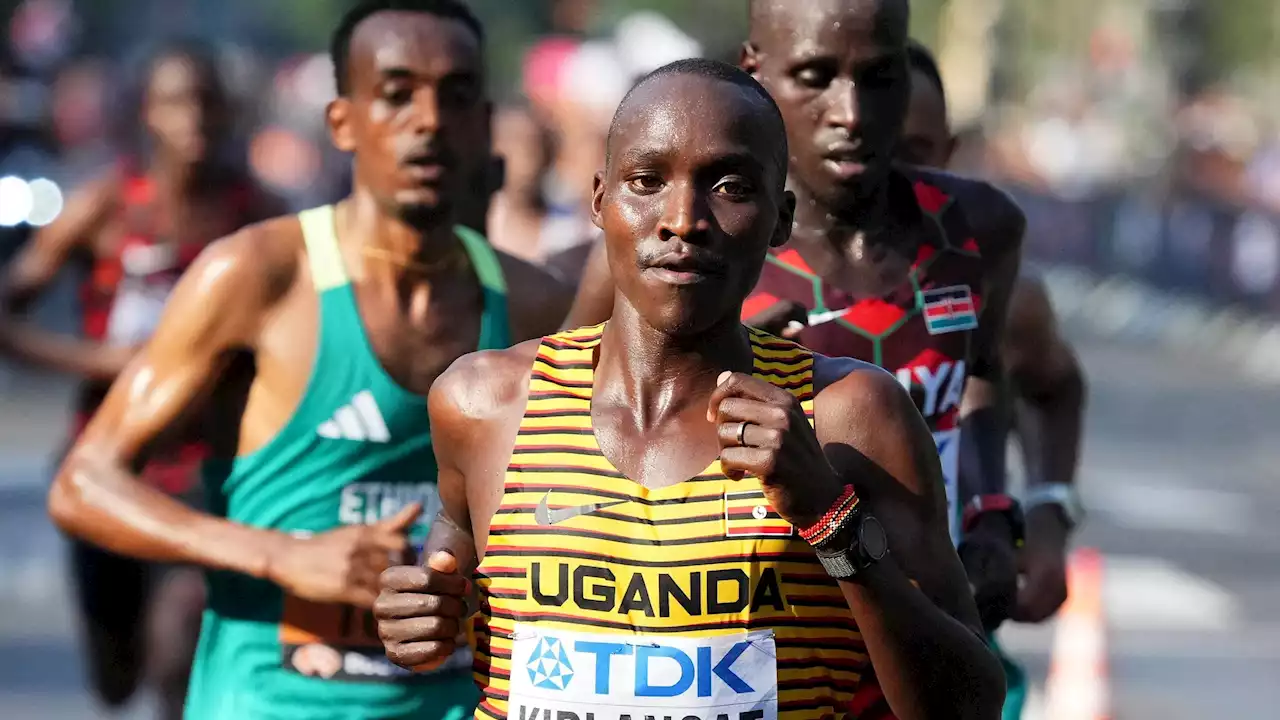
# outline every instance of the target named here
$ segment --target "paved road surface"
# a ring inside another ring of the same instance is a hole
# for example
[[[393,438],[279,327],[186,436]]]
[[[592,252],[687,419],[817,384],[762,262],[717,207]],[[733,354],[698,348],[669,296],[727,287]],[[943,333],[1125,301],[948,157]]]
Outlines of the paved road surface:
[[[1280,451],[1271,422],[1280,406],[1280,389],[1250,384],[1229,369],[1191,357],[1176,358],[1144,347],[1081,339],[1082,354],[1093,383],[1083,486],[1091,518],[1080,540],[1103,549],[1108,567],[1106,595],[1116,720],[1228,718],[1246,720],[1274,717],[1280,702],[1280,510]],[[52,449],[61,423],[58,406],[29,401],[32,396],[61,397],[66,391],[56,384],[6,383],[0,372],[0,597],[0,718],[98,718],[82,689],[80,664],[74,647],[75,625],[65,599],[60,541],[42,517],[40,463]],[[1003,633],[1006,644],[1029,662],[1034,676],[1043,679],[1052,638],[1052,628],[1014,628]],[[145,709],[135,708],[127,717],[146,717]],[[1029,716],[1043,717],[1035,707]]]

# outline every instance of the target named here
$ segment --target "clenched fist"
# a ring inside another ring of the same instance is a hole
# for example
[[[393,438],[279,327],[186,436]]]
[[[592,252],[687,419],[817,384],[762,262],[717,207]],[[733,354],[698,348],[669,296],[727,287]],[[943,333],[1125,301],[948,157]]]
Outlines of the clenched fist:
[[[403,562],[409,547],[407,534],[422,512],[421,504],[413,503],[391,517],[370,525],[351,525],[305,538],[288,537],[272,556],[267,571],[267,578],[291,595],[309,601],[323,603],[342,603],[363,608],[371,607],[378,592],[378,579],[381,572],[392,564]]]
[[[771,383],[746,374],[725,372],[721,374],[718,386],[710,398],[708,419],[717,424],[722,468],[730,478],[739,479],[748,474],[760,478],[764,492],[772,507],[793,526],[803,528],[811,526],[826,512],[841,494],[844,486],[829,463],[810,423],[795,396]]]
[[[460,573],[457,559],[450,552],[438,551],[429,556],[426,567],[406,566],[388,568],[380,577],[381,592],[373,606],[379,634],[389,659],[400,667],[416,671],[427,671],[437,668],[453,654],[463,639],[463,620],[466,615],[466,599],[470,590],[470,582]]]

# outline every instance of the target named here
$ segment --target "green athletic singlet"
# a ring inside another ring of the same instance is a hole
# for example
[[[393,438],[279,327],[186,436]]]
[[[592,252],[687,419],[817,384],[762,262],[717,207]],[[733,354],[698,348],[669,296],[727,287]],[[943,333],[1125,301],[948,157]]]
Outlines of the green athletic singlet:
[[[331,205],[300,214],[313,282],[319,297],[318,347],[308,387],[292,417],[275,438],[253,454],[207,465],[204,478],[211,511],[241,524],[304,535],[324,532],[346,525],[375,522],[418,500],[425,508],[411,538],[419,546],[439,508],[437,473],[424,398],[402,389],[380,366],[364,332],[354,295],[338,249]],[[287,596],[276,586],[237,574],[210,573],[208,600],[186,708],[187,720],[359,720],[459,718],[470,715],[478,698],[468,651],[462,650],[435,674],[411,675],[387,662],[370,613],[345,606],[318,605]],[[485,291],[479,349],[509,347],[506,287],[496,254],[482,237],[460,226],[457,230]]]

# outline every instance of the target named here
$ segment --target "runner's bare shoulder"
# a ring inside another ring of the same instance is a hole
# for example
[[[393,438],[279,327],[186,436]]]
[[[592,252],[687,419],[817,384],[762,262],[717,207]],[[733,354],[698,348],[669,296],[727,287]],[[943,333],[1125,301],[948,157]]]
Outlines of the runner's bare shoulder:
[[[1025,215],[1014,199],[1006,192],[988,181],[966,177],[935,169],[912,167],[906,170],[909,178],[934,186],[952,199],[958,206],[967,221],[984,256],[995,256],[1019,249],[1026,224]]]
[[[438,415],[448,423],[487,423],[506,419],[513,413],[523,414],[533,363],[541,343],[541,338],[523,342],[509,348],[479,351],[464,355],[455,361],[434,383],[429,394],[429,407],[433,422],[433,434]]]
[[[910,396],[891,373],[876,365],[855,359],[824,356],[814,353],[814,386],[817,393],[814,404],[815,430],[822,444],[837,446],[835,454],[840,455],[844,446],[858,454],[855,465],[868,460],[887,471],[888,475],[917,495],[933,497],[942,486],[940,478],[931,478],[918,471],[922,467],[937,467],[936,453],[929,430]],[[869,484],[874,487],[871,477],[859,472]]]
[[[454,472],[463,477],[492,477],[500,484],[499,463],[505,464],[526,405],[532,368],[541,340],[530,340],[506,349],[481,351],[464,355],[453,363],[433,384],[428,397],[428,407],[436,456],[441,469],[442,493],[446,491],[447,480]]]
[[[305,257],[301,228],[296,217],[280,217],[248,226],[207,246],[187,271],[175,291],[169,305],[180,311],[186,308],[188,314],[213,315],[220,319],[209,325],[219,327],[228,335],[223,339],[242,345],[253,338],[266,316],[287,294],[299,277],[298,269]]]

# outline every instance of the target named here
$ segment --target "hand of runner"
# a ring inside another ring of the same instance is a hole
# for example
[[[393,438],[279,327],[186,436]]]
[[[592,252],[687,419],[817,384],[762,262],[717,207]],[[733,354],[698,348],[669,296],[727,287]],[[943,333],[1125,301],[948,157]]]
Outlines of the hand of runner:
[[[726,475],[735,481],[748,474],[760,478],[764,492],[771,505],[783,518],[796,527],[808,527],[818,520],[841,495],[844,486],[827,460],[820,444],[798,400],[790,393],[766,381],[741,373],[723,372],[710,399],[707,419],[718,424],[717,434],[721,445],[720,460]]]
[[[305,538],[288,538],[281,551],[272,556],[267,578],[295,597],[315,602],[343,603],[365,608],[372,606],[378,594],[378,579],[381,572],[392,565],[403,561],[409,548],[407,534],[422,512],[421,503],[412,503],[391,517],[370,525],[353,525]]]
[[[1040,623],[1055,614],[1067,597],[1066,559],[1068,530],[1053,506],[1047,505],[1030,510],[1027,517],[1027,537],[1019,559],[1023,580],[1012,617],[1017,622]]]
[[[989,513],[980,518],[977,523],[962,540],[958,552],[971,585],[984,629],[990,632],[998,628],[1002,622],[1010,617],[1016,601],[1018,589],[1017,559],[1008,522],[1001,514]]]
[[[387,656],[395,664],[414,671],[426,671],[436,668],[451,656],[460,644],[467,642],[463,636],[462,619],[466,615],[465,601],[470,583],[459,571],[457,559],[449,552],[437,551],[428,558],[427,566],[400,566],[387,569],[380,578],[381,592],[373,606],[373,611]]]
[[[791,301],[781,301],[743,322],[744,324],[783,338],[792,339],[796,338],[808,323],[808,311],[801,305]]]

